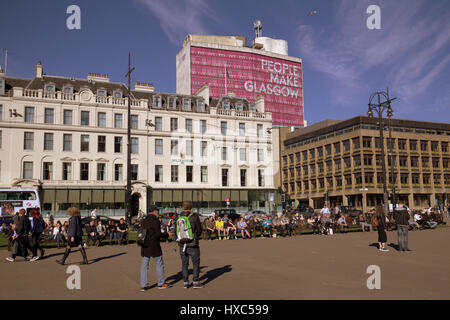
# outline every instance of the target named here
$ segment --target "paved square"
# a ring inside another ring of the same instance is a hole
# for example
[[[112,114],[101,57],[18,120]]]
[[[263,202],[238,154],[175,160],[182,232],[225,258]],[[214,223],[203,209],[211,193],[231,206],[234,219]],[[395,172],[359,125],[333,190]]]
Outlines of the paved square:
[[[136,245],[90,248],[86,251],[91,264],[81,266],[81,290],[70,290],[66,288],[66,281],[69,276],[66,272],[67,266],[56,265],[55,260],[62,256],[64,249],[48,249],[45,259],[34,262],[26,262],[20,257],[13,263],[4,260],[10,254],[5,250],[0,250],[0,299],[220,299],[438,299],[450,299],[450,228],[441,228],[436,230],[413,231],[409,233],[409,241],[412,252],[398,252],[390,246],[390,252],[380,252],[373,245],[377,240],[377,232],[338,234],[331,236],[304,235],[287,238],[260,238],[248,240],[201,241],[201,280],[206,284],[204,289],[184,289],[180,277],[181,264],[178,251],[173,243],[162,243],[167,281],[175,286],[165,290],[151,289],[145,292],[139,292],[140,248]],[[381,269],[381,290],[369,290],[366,286],[366,281],[369,276],[366,272],[368,265],[378,265]],[[67,265],[82,262],[80,252],[74,252],[68,258]],[[156,285],[156,272],[152,261],[149,275],[150,283]],[[397,243],[397,233],[388,231],[388,243]]]

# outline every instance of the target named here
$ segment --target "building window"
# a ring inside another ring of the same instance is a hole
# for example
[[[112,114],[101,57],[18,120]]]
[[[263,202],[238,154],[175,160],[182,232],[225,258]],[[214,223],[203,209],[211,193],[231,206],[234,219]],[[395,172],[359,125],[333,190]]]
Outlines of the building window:
[[[242,137],[246,136],[245,135],[245,123],[239,123],[239,135]]]
[[[168,108],[174,110],[177,108],[176,105],[176,98],[174,97],[169,97],[168,100]]]
[[[81,111],[81,126],[89,126],[89,111]]]
[[[173,156],[177,156],[178,154],[178,140],[171,140],[171,155]]]
[[[228,99],[224,99],[226,100],[223,100],[222,104],[222,108],[225,110],[230,110],[230,101]]]
[[[104,112],[99,112],[98,115],[98,127],[105,128],[106,126],[106,113]]]
[[[428,149],[428,141],[421,141],[420,143],[421,147],[421,151],[427,151]]]
[[[73,117],[72,118],[73,111],[71,110],[64,110],[64,115],[63,124],[66,125],[72,125]]]
[[[24,161],[23,164],[23,178],[26,179],[33,179],[33,162]]]
[[[206,133],[207,129],[207,121],[205,120],[200,120],[200,125],[201,133],[204,134]]]
[[[155,139],[155,155],[162,155],[163,153],[163,140],[161,139]]]
[[[178,182],[178,166],[176,165],[172,165],[171,168],[171,182]]]
[[[138,115],[131,115],[131,129],[138,129],[139,122],[138,119],[139,119]]]
[[[360,141],[359,137],[352,139],[353,145],[353,149],[360,149]]]
[[[193,166],[186,166],[186,182],[192,182],[193,180]]]
[[[197,102],[197,112],[203,112],[207,111],[205,109],[205,104],[203,100],[202,99],[198,99]]]
[[[192,109],[191,104],[191,100],[189,99],[184,98],[183,101],[182,110],[185,111],[191,111]]]
[[[89,163],[80,163],[80,180],[87,181],[85,180],[89,180]]]
[[[201,166],[201,182],[207,182],[208,180],[208,167],[206,166]]]
[[[64,134],[63,137],[63,151],[72,151],[72,134]]]
[[[410,140],[410,149],[411,151],[416,150],[417,150],[417,140]]]
[[[138,154],[139,152],[139,138],[135,137],[132,137],[131,140],[131,153],[134,154]]]
[[[260,162],[264,161],[264,149],[257,149],[257,161]]]
[[[221,133],[222,135],[226,135],[227,133],[227,122],[223,121],[221,121]]]
[[[89,150],[89,135],[81,135],[81,147],[80,151],[83,152],[88,152]]]
[[[114,90],[113,95],[114,98],[122,98],[123,94],[121,90]]]
[[[263,125],[261,124],[257,124],[257,137],[263,137]]]
[[[340,153],[340,142],[336,142],[338,143],[334,143],[334,149],[336,154]]]
[[[222,168],[222,186],[228,186],[228,169],[224,168]]]
[[[246,185],[246,174],[247,170],[245,169],[241,169],[240,172],[240,182],[242,187],[245,187]]]
[[[222,147],[222,151],[221,158],[224,162],[225,161],[227,160],[227,147]]]
[[[240,161],[246,161],[246,148],[241,148],[239,149],[240,151]]]
[[[162,101],[161,96],[157,95],[156,95],[154,96],[153,97],[153,107],[156,108],[161,108],[162,106]]]
[[[201,156],[203,157],[207,156],[207,141],[201,141]]]
[[[176,118],[171,118],[170,121],[170,128],[171,132],[177,131],[178,129],[178,119]]]
[[[264,169],[258,169],[258,186],[260,187],[264,187],[265,182],[264,179]]]
[[[162,117],[155,117],[155,131],[162,131],[163,129]]]
[[[98,163],[97,166],[97,181],[105,181],[106,173],[106,164],[104,163]]]
[[[138,180],[138,164],[131,164],[131,180]]]
[[[2,147],[2,132],[0,129],[0,150]]]
[[[34,107],[25,107],[25,116],[24,121],[30,123],[34,122]]]
[[[401,150],[406,150],[406,140],[402,139],[399,139],[398,142],[398,149]]]
[[[0,120],[3,120],[3,105],[0,105]],[[0,82],[0,88],[2,83],[3,82]]]
[[[49,151],[53,150],[54,133],[44,133],[44,149],[45,151]]]
[[[122,153],[122,144],[123,138],[121,137],[114,137],[114,152],[117,153]]]
[[[24,135],[24,150],[33,150],[34,146],[34,133],[32,132],[25,132]]]
[[[186,156],[192,156],[193,154],[193,140],[186,140]]]
[[[123,115],[121,114],[114,114],[114,128],[122,128],[123,126]]]
[[[98,152],[105,152],[106,150],[106,136],[98,136]]]
[[[67,162],[63,162],[63,165],[62,180],[68,181],[66,180],[72,180],[72,163]]]
[[[108,96],[107,95],[107,93],[106,89],[97,89],[97,96],[104,97]]]
[[[44,122],[47,124],[53,124],[54,122],[54,109],[52,108],[45,108],[45,113]]]
[[[52,180],[53,164],[52,162],[44,162],[43,165],[43,180]]]
[[[192,119],[187,119],[185,120],[186,132],[192,133]]]
[[[123,164],[115,164],[115,176],[114,174],[115,181],[122,181],[123,179]]]

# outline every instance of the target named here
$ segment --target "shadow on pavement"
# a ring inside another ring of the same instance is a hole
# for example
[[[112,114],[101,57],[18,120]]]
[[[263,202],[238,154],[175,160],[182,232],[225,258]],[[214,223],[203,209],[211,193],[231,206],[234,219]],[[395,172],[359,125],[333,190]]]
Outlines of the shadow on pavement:
[[[203,285],[205,285],[210,282],[224,274],[231,271],[232,270],[231,265],[226,265],[226,266],[219,268],[214,269],[207,271],[204,275],[200,277],[200,281],[201,283],[204,279]]]
[[[182,271],[178,272],[178,273],[167,278],[166,277],[166,282],[171,286],[172,286],[178,282],[182,280]],[[193,269],[189,268],[188,273],[189,271],[189,275],[192,275],[193,273]],[[207,268],[207,266],[200,266],[200,273],[202,269]],[[149,288],[152,288],[156,286],[157,285],[154,285]],[[172,282],[169,282],[170,281]]]
[[[126,252],[120,252],[122,253],[118,253],[113,255],[97,258],[90,260],[89,259],[89,264],[91,264],[104,260],[114,258],[128,253]]]
[[[398,245],[397,245],[393,243],[389,243],[388,246],[395,249],[395,250],[400,251]]]

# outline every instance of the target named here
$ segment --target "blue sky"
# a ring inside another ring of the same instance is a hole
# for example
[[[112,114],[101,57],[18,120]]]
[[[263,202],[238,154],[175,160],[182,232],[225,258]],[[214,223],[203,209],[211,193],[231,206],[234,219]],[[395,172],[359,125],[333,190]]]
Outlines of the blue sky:
[[[132,65],[136,67],[133,81],[152,82],[158,91],[176,92],[175,54],[181,49],[186,34],[244,35],[249,43],[254,38],[253,21],[259,18],[263,23],[262,36],[288,40],[289,54],[303,59],[305,117],[310,124],[329,118],[343,119],[366,113],[370,93],[389,87],[391,95],[398,98],[393,104],[394,117],[414,120],[450,122],[450,0],[282,0],[276,1],[236,0],[114,0],[91,0],[79,1],[51,0],[30,1],[16,0],[0,4],[0,49],[8,48],[8,76],[33,77],[36,62],[41,59],[46,74],[85,78],[88,72],[107,73],[113,81],[125,81],[128,51],[132,52]],[[81,8],[81,30],[68,30],[66,26],[66,8],[74,3]],[[376,4],[381,8],[381,30],[369,30],[366,25],[368,6]],[[4,64],[3,49],[0,56],[0,66]],[[310,10],[317,10],[318,14],[307,16]]]

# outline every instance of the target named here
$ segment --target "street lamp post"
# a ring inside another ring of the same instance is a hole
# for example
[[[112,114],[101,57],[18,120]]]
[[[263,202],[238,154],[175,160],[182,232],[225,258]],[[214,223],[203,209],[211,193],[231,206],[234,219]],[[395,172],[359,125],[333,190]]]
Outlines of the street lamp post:
[[[131,68],[130,63],[130,54],[129,52],[128,67],[128,71],[125,76],[128,81],[128,99],[127,126],[127,181],[125,198],[126,202],[126,220],[129,225],[131,222],[131,88],[130,90],[131,74],[135,68]]]
[[[378,113],[380,136],[380,142],[382,162],[383,188],[383,199],[385,212],[387,213],[389,209],[388,204],[388,199],[387,182],[386,175],[387,177],[386,168],[386,164],[384,146],[383,129],[384,131],[383,122],[383,112],[386,111],[389,118],[389,120],[392,115],[391,102],[397,98],[390,99],[389,96],[388,89],[387,92],[381,91],[373,93],[370,97],[368,107],[368,116],[373,118],[374,112]],[[392,169],[393,171],[392,154],[392,142],[391,145],[391,161]],[[376,96],[377,98],[377,103],[372,103]],[[382,97],[387,101],[381,102]]]

